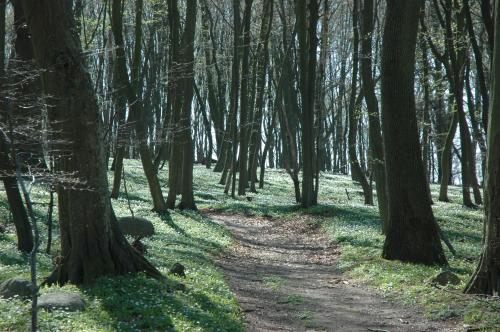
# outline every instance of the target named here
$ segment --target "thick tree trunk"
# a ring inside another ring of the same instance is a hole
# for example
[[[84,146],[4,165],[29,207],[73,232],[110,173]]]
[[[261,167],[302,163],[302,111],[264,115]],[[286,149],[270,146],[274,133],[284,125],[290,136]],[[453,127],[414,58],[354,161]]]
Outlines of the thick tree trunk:
[[[12,42],[13,46],[12,55],[9,60],[6,76],[7,78],[2,85],[7,97],[9,105],[0,111],[0,115],[9,109],[7,117],[9,124],[13,128],[11,142],[16,152],[16,160],[20,165],[23,171],[29,169],[30,175],[41,175],[48,170],[44,159],[42,142],[43,142],[42,128],[43,118],[43,108],[38,100],[41,90],[40,78],[33,64],[33,48],[31,42],[29,30],[26,25],[26,21],[23,8],[20,0],[12,1],[14,16],[13,26],[15,33]]]
[[[485,200],[486,201],[485,214],[486,212],[483,245],[479,265],[473,277],[467,286],[466,291],[468,293],[483,294],[497,296],[500,294],[500,0],[495,1],[495,36],[494,45],[493,66],[492,70],[493,76],[492,88],[491,92],[492,100],[489,113],[488,146]]]
[[[196,0],[189,0],[187,3],[186,14],[186,25],[180,41],[178,41],[179,27],[180,21],[177,0],[170,0],[169,3],[171,31],[171,43],[173,46],[173,70],[178,79],[175,89],[175,98],[173,104],[173,116],[171,125],[172,129],[171,140],[172,147],[169,162],[169,191],[167,201],[167,206],[172,209],[175,205],[176,198],[179,193],[182,197],[179,206],[182,209],[196,209],[192,187],[193,175],[193,144],[191,134],[191,108],[194,91],[193,78],[194,54],[194,34],[196,27],[196,22],[197,4]]]
[[[315,94],[316,72],[316,55],[318,42],[317,33],[317,25],[319,13],[319,7],[318,0],[296,0],[297,33],[299,44],[299,82],[302,104],[302,164],[303,168],[302,191],[302,206],[307,208],[317,204],[317,197],[315,197],[314,178],[315,153],[314,142]]]
[[[103,140],[104,129],[97,103],[88,73],[81,58],[82,50],[76,35],[72,33],[74,26],[70,13],[65,3],[46,0],[22,0],[32,37],[36,60],[39,66],[44,69],[42,76],[45,93],[51,98],[47,108],[54,140],[52,148],[62,153],[56,156],[55,169],[60,179],[57,185],[59,216],[61,232],[61,254],[63,258],[61,263],[47,280],[48,284],[69,282],[78,284],[91,282],[104,275],[126,274],[131,272],[146,271],[159,279],[162,275],[134,249],[130,246],[120,230],[114,214],[109,196],[105,155]]]
[[[418,25],[418,13],[420,13],[422,1],[413,1],[388,0],[382,51],[382,91],[382,115],[389,211],[389,227],[384,245],[383,258],[426,264],[447,264],[441,244],[437,225],[431,207],[419,143],[414,90],[415,56]]]

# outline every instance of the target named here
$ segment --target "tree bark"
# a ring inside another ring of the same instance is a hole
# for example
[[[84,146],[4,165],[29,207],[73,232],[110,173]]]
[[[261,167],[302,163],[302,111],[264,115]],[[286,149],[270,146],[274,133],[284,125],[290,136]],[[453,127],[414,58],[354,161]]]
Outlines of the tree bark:
[[[17,247],[21,252],[28,253],[32,250],[34,243],[32,229],[25,206],[24,205],[16,177],[16,173],[15,166],[9,156],[8,151],[11,151],[7,137],[0,127],[0,178],[3,182],[9,206],[9,209],[12,214],[17,237]]]
[[[245,0],[245,6],[243,19],[242,44],[242,63],[240,103],[240,114],[239,137],[239,141],[240,145],[239,150],[239,159],[238,170],[239,174],[238,185],[238,195],[245,195],[248,184],[247,166],[248,160],[248,149],[249,141],[248,128],[252,126],[248,124],[249,113],[249,90],[248,92],[250,73],[250,68],[249,64],[250,58],[250,44],[251,40],[250,35],[250,26],[253,0]]]
[[[113,0],[112,5],[112,27],[115,44],[116,57],[115,61],[118,68],[116,74],[119,74],[118,79],[123,87],[130,110],[129,118],[134,125],[139,147],[139,151],[144,172],[147,179],[153,203],[153,210],[159,213],[167,212],[167,208],[153,162],[151,152],[148,145],[147,138],[147,132],[142,101],[138,97],[137,93],[134,89],[134,85],[130,82],[127,71],[126,57],[124,48],[123,29],[123,25],[122,0]],[[131,68],[132,72],[139,70]]]
[[[383,258],[431,265],[447,263],[441,244],[437,225],[431,208],[419,142],[414,91],[415,58],[419,15],[422,3],[421,1],[388,0],[383,40],[381,69],[382,73],[381,93],[382,97],[382,116],[389,212],[389,226],[384,245]]]
[[[263,13],[259,38],[259,43],[256,54],[256,99],[253,114],[253,120],[250,126],[251,130],[249,135],[250,139],[250,145],[248,165],[248,173],[250,176],[250,192],[256,192],[255,184],[257,180],[256,175],[258,160],[258,153],[261,146],[262,129],[261,131],[264,103],[264,99],[266,80],[266,72],[268,67],[269,57],[268,45],[269,41],[269,36],[271,31],[273,14],[273,4],[274,0],[265,0],[263,4]],[[263,165],[265,168],[265,162]]]
[[[299,84],[302,103],[302,162],[303,170],[301,203],[304,208],[307,208],[317,204],[317,197],[315,197],[314,180],[315,150],[314,134],[315,102],[316,66],[316,55],[318,43],[317,32],[317,24],[319,16],[319,5],[318,0],[296,0],[297,31],[299,44]]]
[[[488,147],[487,162],[486,185],[485,196],[486,196],[484,236],[480,262],[474,275],[466,288],[466,293],[483,294],[497,296],[500,294],[500,0],[495,1],[495,30],[494,49],[492,75],[492,88],[491,93],[492,99],[489,112]]]
[[[357,88],[359,65],[359,38],[358,21],[359,17],[358,0],[354,0],[352,20],[353,32],[353,64],[351,88],[348,111],[349,132],[348,135],[348,147],[349,161],[351,168],[351,172],[352,180],[360,183],[363,190],[365,204],[369,205],[373,205],[373,199],[372,190],[368,182],[359,162],[356,149],[357,147],[358,123],[359,118],[358,113],[359,109],[356,107],[360,104],[356,102],[357,96]]]
[[[23,5],[32,37],[36,60],[39,66],[44,69],[42,76],[44,91],[50,98],[48,105],[48,116],[54,137],[53,150],[63,152],[55,157],[55,170],[59,175],[59,182],[57,186],[59,215],[61,234],[61,249],[62,261],[47,280],[49,284],[56,283],[63,284],[67,282],[79,284],[92,282],[101,276],[123,274],[133,272],[146,271],[151,275],[161,279],[161,274],[149,262],[130,246],[120,230],[112,208],[108,190],[107,171],[103,139],[103,124],[89,76],[81,56],[82,51],[78,38],[74,32],[74,22],[69,10],[64,3],[47,0],[23,0]]]

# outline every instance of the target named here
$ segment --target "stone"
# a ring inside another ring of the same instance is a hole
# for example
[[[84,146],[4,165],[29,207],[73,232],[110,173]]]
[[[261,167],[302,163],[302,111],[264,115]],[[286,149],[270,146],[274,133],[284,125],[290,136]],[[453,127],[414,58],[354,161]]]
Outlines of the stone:
[[[32,285],[30,281],[24,279],[18,278],[12,278],[7,280],[6,280],[0,284],[0,297],[8,299],[9,298],[17,297],[22,298],[30,298],[32,290],[31,287]]]
[[[169,274],[171,274],[182,277],[185,277],[185,268],[182,264],[178,263],[175,263],[171,268],[169,272]]]
[[[78,311],[83,311],[86,305],[84,300],[80,295],[76,293],[62,292],[54,292],[46,294],[40,296],[38,300],[37,307],[39,309],[43,309],[48,311],[59,310],[63,310],[71,312]]]
[[[155,230],[152,222],[144,218],[138,217],[132,217],[128,216],[124,217],[118,218],[118,222],[122,231],[125,235],[129,235],[135,238],[142,238],[151,236],[155,234]]]
[[[447,271],[443,271],[438,274],[432,279],[432,283],[434,283],[438,284],[442,286],[446,286],[447,284],[456,285],[460,284],[460,280],[458,276],[451,272]]]
[[[142,255],[145,255],[143,254],[147,253],[147,249],[146,245],[141,242],[139,238],[132,243],[132,247],[136,250]]]

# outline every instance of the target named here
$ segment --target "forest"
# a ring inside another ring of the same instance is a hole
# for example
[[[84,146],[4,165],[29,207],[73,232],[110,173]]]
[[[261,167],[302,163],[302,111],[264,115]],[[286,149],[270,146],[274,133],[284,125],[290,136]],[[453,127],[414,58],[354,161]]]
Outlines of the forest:
[[[0,331],[500,331],[500,0],[0,0]]]

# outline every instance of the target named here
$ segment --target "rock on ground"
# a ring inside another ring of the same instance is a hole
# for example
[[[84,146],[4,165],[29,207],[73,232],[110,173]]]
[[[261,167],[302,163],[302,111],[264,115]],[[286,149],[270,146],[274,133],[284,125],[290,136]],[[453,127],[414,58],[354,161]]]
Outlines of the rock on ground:
[[[77,293],[59,292],[53,292],[55,293],[50,293],[40,296],[37,306],[38,309],[44,309],[48,311],[57,310],[63,310],[72,312],[75,311],[83,311],[85,308],[85,302],[81,296]]]
[[[7,280],[6,280],[0,284],[0,297],[8,299],[9,298],[18,297],[23,298],[27,298],[31,296],[31,282],[27,280],[19,278],[12,278]]]
[[[182,264],[178,263],[175,263],[171,268],[169,271],[169,273],[177,276],[185,277],[185,268]]]
[[[127,216],[129,217],[124,217],[118,218],[119,225],[122,231],[125,235],[129,235],[135,238],[140,238],[147,237],[151,236],[155,234],[155,230],[152,222],[144,218],[136,217],[131,217]]]
[[[446,286],[448,284],[456,285],[460,284],[460,280],[457,275],[453,273],[448,271],[444,271],[435,276],[432,280],[433,283],[436,283],[442,286]]]

